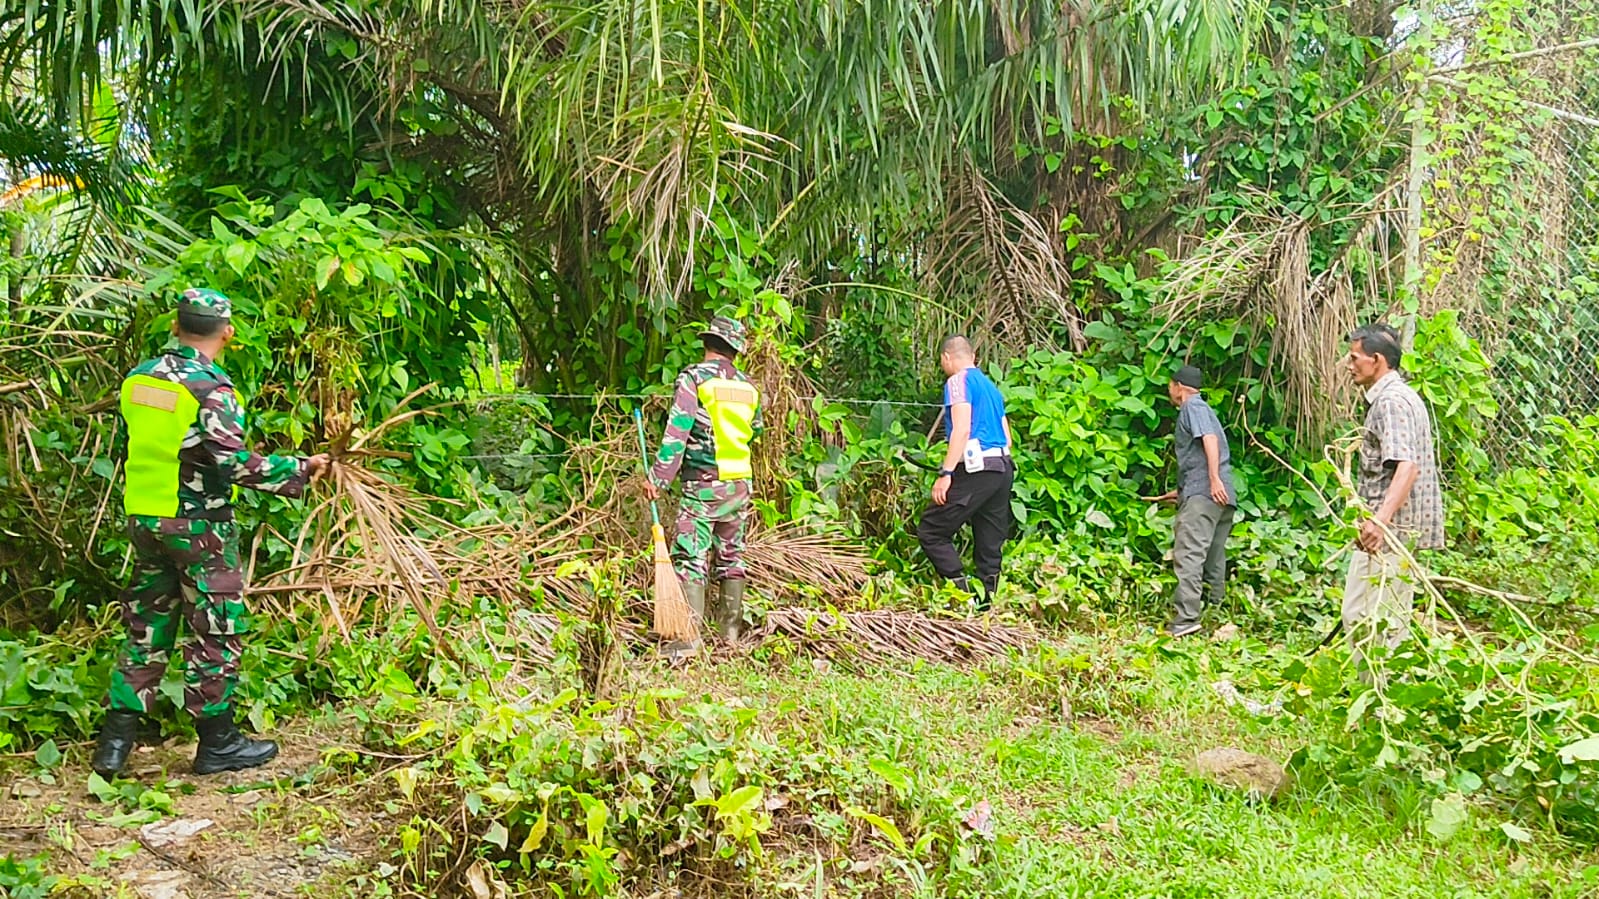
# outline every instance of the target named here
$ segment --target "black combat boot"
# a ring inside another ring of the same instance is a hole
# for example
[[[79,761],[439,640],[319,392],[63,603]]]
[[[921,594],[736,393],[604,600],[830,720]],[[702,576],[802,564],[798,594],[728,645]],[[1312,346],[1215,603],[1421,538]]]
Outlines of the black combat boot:
[[[236,771],[263,765],[276,757],[279,748],[275,742],[251,740],[238,731],[231,708],[213,717],[195,719],[199,742],[193,766],[194,773],[203,775],[227,771]]]
[[[122,771],[135,745],[142,716],[141,712],[126,710],[111,710],[106,713],[98,739],[97,747],[92,760],[92,769],[108,781]]]

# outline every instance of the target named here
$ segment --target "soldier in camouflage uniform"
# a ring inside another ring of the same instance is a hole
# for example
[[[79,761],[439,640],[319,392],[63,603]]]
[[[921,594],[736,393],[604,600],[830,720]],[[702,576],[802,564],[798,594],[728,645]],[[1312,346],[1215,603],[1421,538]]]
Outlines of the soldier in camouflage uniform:
[[[128,638],[109,690],[109,707],[93,761],[93,769],[109,779],[125,766],[142,718],[151,707],[174,645],[181,645],[185,664],[184,708],[195,717],[200,740],[193,769],[200,774],[254,767],[276,757],[276,743],[246,739],[237,729],[230,700],[238,678],[242,635],[248,630],[237,529],[233,519],[233,490],[242,487],[296,497],[327,464],[327,457],[260,456],[244,445],[242,407],[229,378],[215,360],[233,336],[230,300],[213,290],[189,289],[180,298],[174,330],[177,339],[161,355],[137,366],[121,383],[119,453],[126,465],[125,507],[134,560],[134,574],[120,601]]]
[[[748,337],[742,322],[719,316],[699,335],[706,351],[703,360],[684,369],[678,376],[672,409],[647,489],[653,499],[678,478],[684,485],[671,553],[687,599],[697,617],[704,617],[708,580],[719,581],[715,618],[723,638],[736,642],[742,630],[742,600],[747,574],[743,561],[745,523],[750,505],[753,473],[750,445],[762,429],[758,390],[734,364]]]

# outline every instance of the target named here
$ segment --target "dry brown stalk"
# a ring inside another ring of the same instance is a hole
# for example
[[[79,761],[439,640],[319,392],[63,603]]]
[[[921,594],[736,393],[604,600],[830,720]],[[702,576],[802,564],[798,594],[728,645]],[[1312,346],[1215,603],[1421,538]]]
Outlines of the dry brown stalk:
[[[396,604],[411,606],[437,637],[439,612],[447,602],[489,596],[509,607],[587,614],[593,602],[585,574],[569,563],[597,563],[619,551],[637,557],[628,574],[628,588],[641,598],[648,592],[650,559],[638,542],[639,524],[650,520],[642,489],[634,425],[619,407],[602,404],[586,441],[572,443],[565,464],[568,475],[581,484],[562,514],[535,527],[521,522],[462,527],[429,511],[435,501],[392,482],[363,464],[367,459],[395,454],[371,447],[373,437],[390,430],[405,413],[402,407],[360,441],[345,441],[328,474],[330,489],[310,512],[286,567],[262,578],[249,577],[249,592],[281,611],[295,601],[315,603],[328,636],[337,633],[347,639],[366,622],[386,620]],[[792,599],[820,596],[841,607],[858,596],[867,579],[867,556],[840,538],[789,527],[752,531],[748,554],[752,588],[768,596]],[[629,605],[628,615],[648,617],[649,604]],[[670,502],[662,510],[663,520],[671,520]]]
[[[812,588],[830,603],[838,607],[858,598],[869,577],[869,559],[859,548],[834,535],[808,532],[798,525],[790,524],[768,529],[755,529],[747,542],[745,558],[755,587],[768,595],[796,598],[806,586]]]
[[[879,657],[927,660],[955,664],[1026,648],[1036,642],[1036,635],[1026,629],[989,623],[979,619],[957,619],[935,618],[922,613],[884,610],[847,613],[800,608],[784,608],[771,610],[755,636],[761,639],[783,637],[806,649],[828,657]]]

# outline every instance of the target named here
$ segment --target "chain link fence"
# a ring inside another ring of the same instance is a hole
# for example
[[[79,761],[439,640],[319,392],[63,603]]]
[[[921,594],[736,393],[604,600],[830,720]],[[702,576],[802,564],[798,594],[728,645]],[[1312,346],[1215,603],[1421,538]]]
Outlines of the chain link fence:
[[[1528,52],[1489,64],[1461,64],[1436,70],[1431,77],[1426,137],[1418,163],[1425,166],[1421,185],[1426,208],[1421,225],[1422,313],[1456,308],[1492,362],[1490,387],[1499,410],[1484,422],[1479,445],[1497,467],[1536,463],[1552,446],[1551,427],[1556,418],[1576,420],[1599,411],[1599,151],[1599,48],[1573,34],[1564,44],[1550,36],[1549,50]]]

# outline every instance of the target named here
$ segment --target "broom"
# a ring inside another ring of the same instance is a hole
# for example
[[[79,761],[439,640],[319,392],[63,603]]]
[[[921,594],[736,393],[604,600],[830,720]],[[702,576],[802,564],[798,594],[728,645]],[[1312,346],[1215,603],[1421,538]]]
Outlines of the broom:
[[[654,586],[653,629],[663,640],[684,642],[696,646],[700,638],[699,624],[693,611],[687,602],[668,553],[656,503],[652,498],[650,505],[654,554]],[[635,408],[634,415],[638,431],[641,454],[647,474],[649,467],[649,456],[646,443],[641,409]]]

